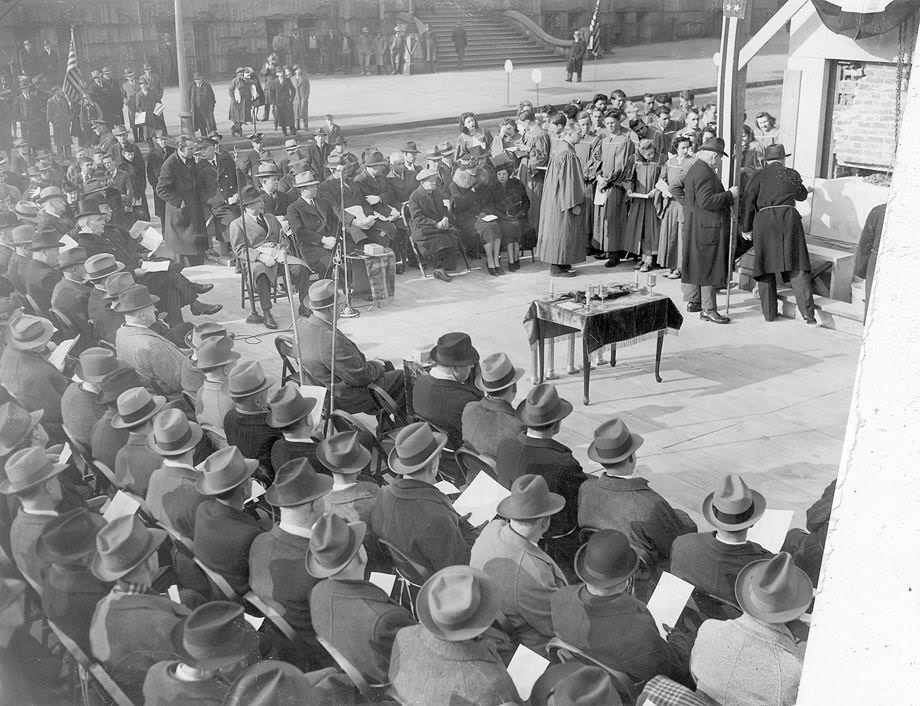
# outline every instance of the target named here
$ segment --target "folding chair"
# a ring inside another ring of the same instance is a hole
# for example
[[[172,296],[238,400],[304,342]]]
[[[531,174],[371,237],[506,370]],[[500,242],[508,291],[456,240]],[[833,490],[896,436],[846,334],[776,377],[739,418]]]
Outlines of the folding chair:
[[[51,630],[76,665],[81,691],[81,701],[86,706],[98,703],[98,699],[92,698],[89,692],[91,678],[109,700],[117,706],[133,706],[131,700],[99,663],[95,662],[83,651],[81,647],[52,622],[48,621]]]
[[[416,260],[421,275],[423,279],[430,278],[424,268],[423,259],[417,245],[412,236],[412,230],[410,224],[410,212],[408,202],[402,205],[400,211],[402,219],[409,233],[409,242]]]
[[[639,693],[637,686],[628,675],[600,661],[577,648],[554,636],[546,645],[546,650],[551,662],[561,662],[577,661],[584,664],[601,668],[609,675],[614,687],[619,694],[624,705],[630,706],[635,704]]]
[[[416,598],[422,586],[430,576],[430,572],[387,541],[378,537],[378,541],[383,545],[390,555],[399,586],[398,603],[409,610],[418,619],[416,604]]]
[[[464,484],[468,485],[477,474],[481,471],[485,473],[493,479],[497,480],[497,475],[496,462],[489,457],[482,455],[476,453],[470,449],[461,447],[454,452],[456,462],[460,470],[464,477]]]
[[[76,440],[71,432],[66,427],[62,427],[71,451],[71,456],[77,469],[81,474],[84,481],[85,482],[96,478],[93,469],[90,449],[82,443]]]
[[[378,435],[387,432],[406,426],[408,422],[405,416],[401,411],[393,398],[382,388],[372,383],[367,386],[368,392],[377,409],[376,415],[378,419]]]
[[[465,479],[458,477],[462,474],[462,470],[459,466],[456,460],[456,451],[448,446],[445,446],[441,451],[439,468],[438,473],[439,478],[448,480],[456,486],[463,485]],[[423,420],[427,423],[437,432],[449,437],[449,434],[447,430],[428,420]]]
[[[381,684],[370,684],[356,667],[334,646],[325,638],[317,634],[316,639],[360,692],[362,696],[371,701],[377,701],[383,698],[390,686],[389,681]]]
[[[274,340],[274,345],[281,358],[282,368],[280,377],[282,386],[290,381],[299,382],[299,377],[300,363],[295,354],[293,339],[285,335],[277,335]]]
[[[241,267],[242,272],[241,277],[241,309],[246,309],[249,292],[249,278],[245,269],[245,263]],[[277,302],[279,295],[279,282],[277,274],[275,279],[271,284],[271,288],[270,289],[272,301]],[[254,292],[252,297],[256,298],[256,294]]]
[[[81,333],[80,329],[61,311],[53,307],[48,310],[48,315],[53,324],[69,338],[78,337]]]
[[[374,432],[354,416],[341,410],[333,410],[329,416],[329,420],[334,430],[338,432],[347,431],[353,431],[358,433],[360,442],[372,444],[372,455],[376,457],[372,462],[374,470],[371,475],[378,483],[383,481],[383,475],[386,468],[387,449],[383,445]]]
[[[242,597],[233,589],[229,583],[223,576],[206,566],[197,556],[192,556],[193,560],[196,565],[204,573],[208,580],[217,591],[212,591],[212,597],[216,600],[220,600],[222,595],[224,600],[237,603],[242,603]]]

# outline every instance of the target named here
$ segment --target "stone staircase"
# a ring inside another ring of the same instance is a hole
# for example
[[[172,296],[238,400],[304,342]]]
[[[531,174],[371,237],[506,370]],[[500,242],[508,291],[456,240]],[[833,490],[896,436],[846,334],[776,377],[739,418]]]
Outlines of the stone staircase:
[[[467,35],[467,47],[463,65],[464,69],[501,69],[506,59],[511,59],[514,65],[564,63],[564,58],[518,31],[512,23],[506,23],[501,18],[491,19],[448,8],[439,8],[434,11],[429,10],[416,14],[422,22],[430,24],[438,39],[439,51],[439,71],[456,70],[457,58],[451,35],[458,23],[462,23]]]

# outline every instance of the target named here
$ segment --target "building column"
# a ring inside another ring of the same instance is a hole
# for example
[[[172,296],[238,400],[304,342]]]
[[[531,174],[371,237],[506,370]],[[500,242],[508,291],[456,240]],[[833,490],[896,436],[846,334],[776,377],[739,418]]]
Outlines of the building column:
[[[914,48],[912,81],[907,93],[898,151],[852,400],[811,631],[798,698],[798,704],[866,704],[915,702],[920,678],[917,637],[920,632],[920,527],[917,520],[920,503],[920,313],[917,303],[917,275],[920,265],[916,223],[920,222],[920,172],[915,165],[916,144],[920,143],[920,51]]]

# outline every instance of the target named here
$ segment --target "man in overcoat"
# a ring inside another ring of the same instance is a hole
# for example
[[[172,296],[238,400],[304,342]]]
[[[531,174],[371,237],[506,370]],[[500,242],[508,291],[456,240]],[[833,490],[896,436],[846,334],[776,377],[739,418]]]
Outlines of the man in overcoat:
[[[566,81],[571,82],[574,74],[576,82],[581,82],[582,67],[585,54],[587,50],[586,44],[581,34],[580,30],[575,30],[572,43],[569,50],[569,59],[566,71]]]
[[[216,125],[213,112],[216,101],[213,89],[200,73],[196,72],[193,77],[193,83],[189,86],[190,102],[192,113],[193,130],[198,130],[201,136],[205,137],[212,131],[216,129]]]
[[[785,166],[786,153],[784,145],[777,143],[766,147],[764,153],[766,165],[749,179],[744,196],[745,205],[742,237],[753,242],[753,276],[757,282],[762,313],[766,321],[773,321],[777,315],[777,275],[791,282],[799,311],[807,325],[817,325],[812,289],[810,260],[800,215],[795,207],[795,202],[806,200],[808,192],[798,171]]]
[[[326,201],[317,198],[317,187],[319,183],[313,172],[306,171],[296,175],[294,185],[301,195],[287,206],[287,220],[299,246],[301,256],[314,271],[322,275],[326,275],[332,259],[332,250],[335,246],[339,232],[339,222],[332,207]]]
[[[155,192],[166,204],[163,231],[165,241],[177,262],[190,266],[203,264],[208,247],[204,215],[201,202],[201,181],[192,153],[192,141],[188,136],[180,135],[176,141],[176,152],[165,160],[161,169]]]
[[[733,186],[725,191],[720,180],[721,162],[724,155],[724,139],[714,138],[704,143],[698,151],[696,160],[690,167],[683,185],[676,185],[672,191],[684,204],[684,224],[681,272],[684,300],[688,302],[688,312],[700,311],[700,319],[719,324],[729,323],[730,319],[718,313],[716,302],[716,290],[726,285],[731,212],[732,203],[738,198],[738,186]]]

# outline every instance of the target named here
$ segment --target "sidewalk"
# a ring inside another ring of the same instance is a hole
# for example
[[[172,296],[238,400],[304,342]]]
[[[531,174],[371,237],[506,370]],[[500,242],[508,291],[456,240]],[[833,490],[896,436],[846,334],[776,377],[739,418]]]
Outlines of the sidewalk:
[[[589,98],[595,93],[621,89],[631,96],[647,92],[676,92],[683,89],[710,89],[717,84],[717,69],[712,59],[719,46],[719,39],[711,38],[626,47],[597,62],[586,62],[582,82],[578,84],[565,82],[565,63],[562,59],[550,65],[515,69],[509,79],[501,67],[486,71],[451,71],[411,76],[311,75],[310,124],[314,127],[321,126],[326,113],[333,114],[337,123],[350,133],[366,133],[398,127],[414,127],[456,121],[461,112],[469,110],[481,116],[508,111],[524,98],[541,104],[566,102],[574,96]],[[785,66],[788,43],[784,36],[768,45],[748,67],[748,83],[781,80]],[[229,81],[212,84],[217,100],[215,115],[219,132],[229,137],[230,123],[228,119],[229,94]],[[173,86],[165,91],[164,104],[170,133],[178,133],[179,90]],[[259,129],[273,142],[281,137],[270,122],[259,124]],[[539,89],[530,81],[530,73],[538,67],[544,76]]]

